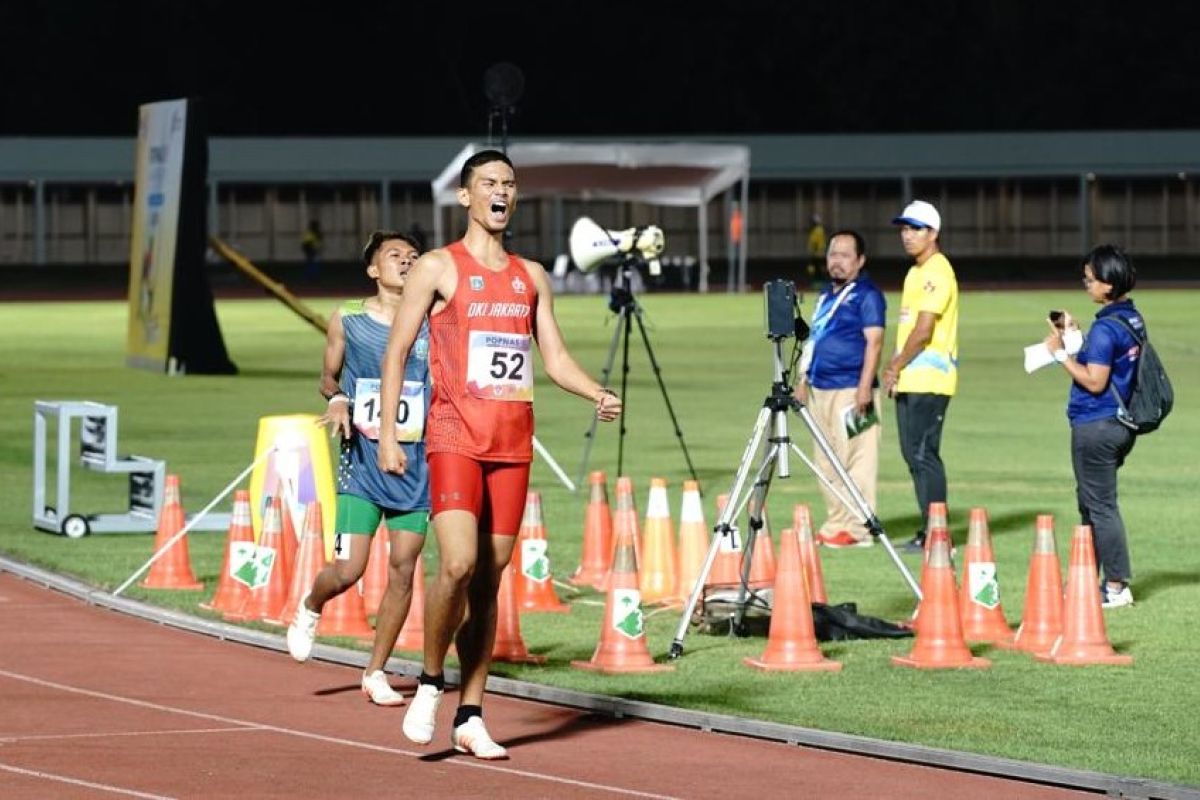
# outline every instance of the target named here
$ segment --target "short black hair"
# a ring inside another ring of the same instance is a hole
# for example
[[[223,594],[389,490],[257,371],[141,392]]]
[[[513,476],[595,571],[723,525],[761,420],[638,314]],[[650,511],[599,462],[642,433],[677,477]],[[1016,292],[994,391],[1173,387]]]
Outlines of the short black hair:
[[[410,234],[393,230],[375,230],[370,234],[362,252],[363,265],[369,267],[375,255],[385,241],[398,240],[403,241],[415,249],[420,256],[422,249],[420,245]]]
[[[1096,247],[1088,253],[1084,260],[1084,265],[1090,265],[1096,279],[1111,286],[1106,299],[1112,300],[1122,297],[1131,291],[1136,283],[1136,270],[1126,253],[1120,248],[1111,244],[1105,244]]]
[[[856,255],[864,257],[867,255],[867,251],[865,241],[861,234],[854,230],[850,229],[840,229],[829,236],[828,240],[831,244],[835,237],[843,236],[852,238],[855,244],[856,251]]]
[[[467,159],[460,172],[460,188],[466,188],[475,169],[485,164],[495,162],[502,162],[515,171],[512,161],[501,151],[493,149],[488,149],[476,153]]]

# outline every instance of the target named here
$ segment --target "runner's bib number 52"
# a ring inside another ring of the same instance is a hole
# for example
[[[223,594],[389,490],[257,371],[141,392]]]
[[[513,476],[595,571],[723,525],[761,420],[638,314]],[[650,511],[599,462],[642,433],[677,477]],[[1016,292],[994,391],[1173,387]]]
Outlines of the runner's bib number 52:
[[[469,341],[467,388],[470,394],[478,398],[491,400],[532,402],[533,397],[533,384],[531,354],[531,337],[527,334],[472,331]]]
[[[415,381],[404,381],[398,406],[397,421],[397,442],[416,442],[422,439],[425,416],[423,383]],[[372,440],[378,440],[380,431],[380,379],[361,378],[356,381],[353,419],[356,429],[363,435]]]

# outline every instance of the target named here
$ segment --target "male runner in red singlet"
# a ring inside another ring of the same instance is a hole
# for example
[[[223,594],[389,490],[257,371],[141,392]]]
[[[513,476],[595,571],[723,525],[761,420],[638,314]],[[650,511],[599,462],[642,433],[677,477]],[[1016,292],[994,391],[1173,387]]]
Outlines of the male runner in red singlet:
[[[410,271],[404,297],[393,324],[382,365],[381,408],[396,408],[408,353],[428,313],[433,391],[426,427],[426,449],[431,481],[431,514],[440,552],[438,573],[426,595],[424,669],[403,724],[404,735],[422,745],[432,740],[436,714],[444,690],[443,665],[453,635],[462,668],[462,688],[451,739],[455,749],[486,759],[506,758],[506,750],[492,740],[483,724],[481,703],[495,635],[497,591],[502,573],[511,558],[525,503],[532,452],[533,418],[532,342],[536,340],[548,376],[560,387],[594,403],[599,420],[613,421],[622,409],[619,398],[587,375],[570,356],[554,316],[550,284],[542,265],[507,253],[502,238],[516,205],[517,188],[512,163],[501,151],[489,150],[472,155],[463,165],[457,197],[469,216],[463,240],[423,255]],[[396,413],[382,413],[378,461],[384,471],[403,474],[407,462],[393,432]]]

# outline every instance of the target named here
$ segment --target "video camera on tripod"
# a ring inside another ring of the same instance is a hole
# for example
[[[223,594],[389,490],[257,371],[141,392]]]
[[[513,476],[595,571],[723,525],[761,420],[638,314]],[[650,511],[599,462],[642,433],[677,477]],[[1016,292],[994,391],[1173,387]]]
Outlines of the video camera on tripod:
[[[809,333],[809,325],[801,318],[800,301],[793,282],[782,279],[774,279],[764,283],[764,320],[765,334],[769,339],[776,340],[793,337],[802,342],[806,339]]]

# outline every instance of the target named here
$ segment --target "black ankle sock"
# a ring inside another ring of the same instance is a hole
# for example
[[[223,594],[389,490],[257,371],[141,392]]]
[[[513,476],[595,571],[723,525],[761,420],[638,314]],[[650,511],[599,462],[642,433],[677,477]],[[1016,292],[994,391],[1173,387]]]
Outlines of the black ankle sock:
[[[475,705],[462,705],[457,708],[453,724],[453,727],[457,727],[467,722],[470,717],[475,716],[482,717],[482,710],[481,706]]]
[[[440,691],[444,691],[445,685],[444,687],[445,680],[443,674],[432,676],[424,672],[422,672],[417,682],[422,685],[432,685]]]

